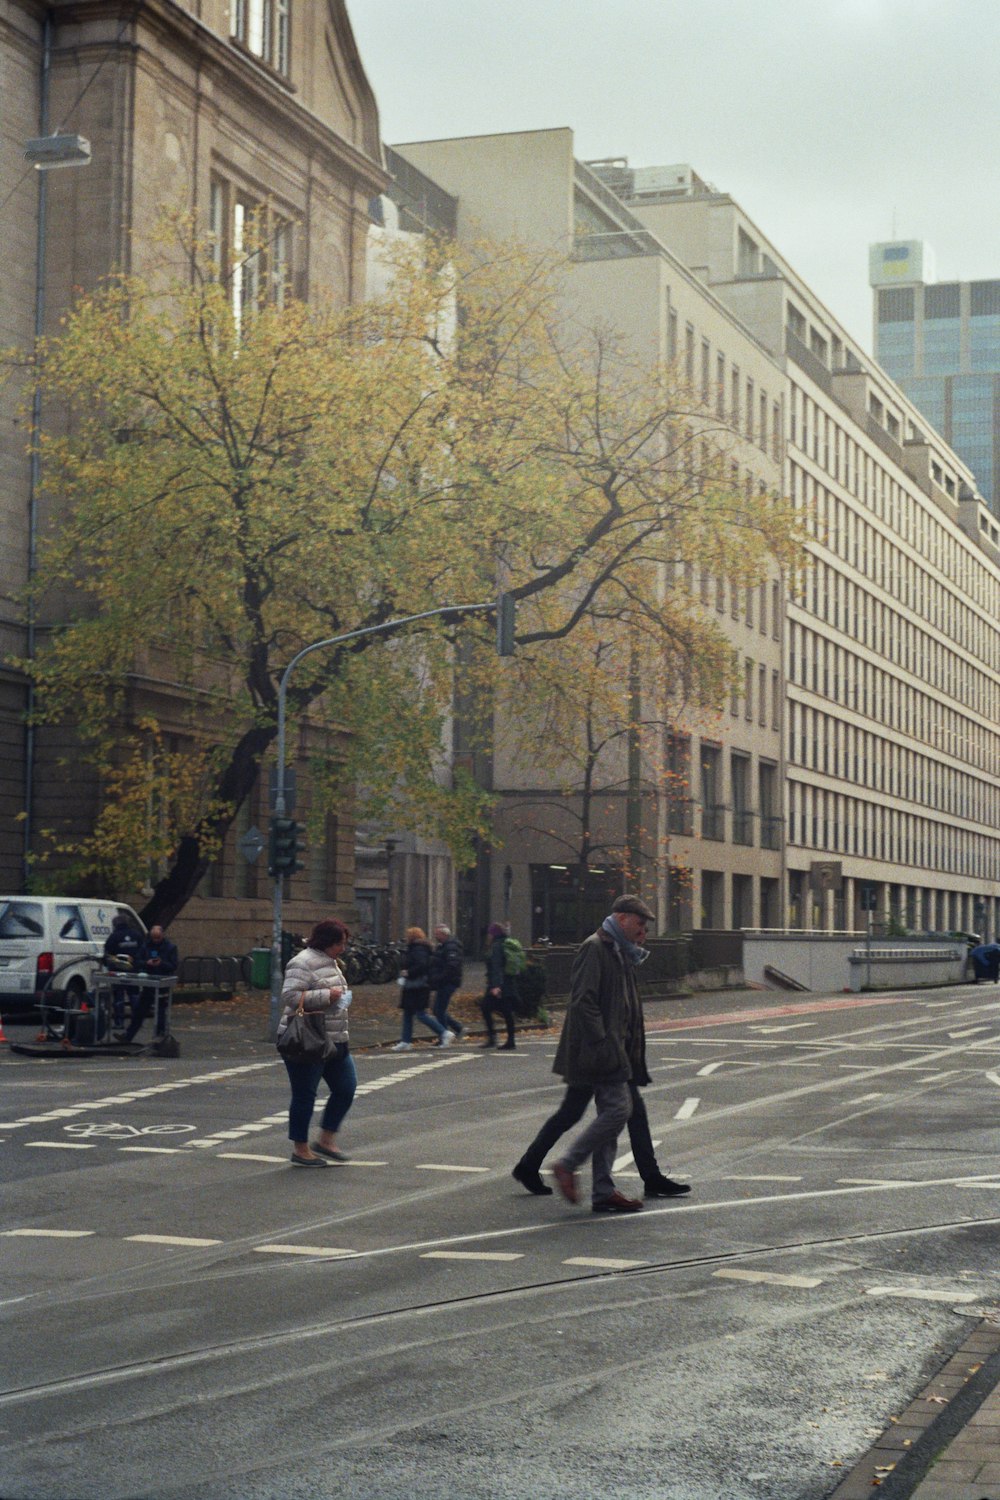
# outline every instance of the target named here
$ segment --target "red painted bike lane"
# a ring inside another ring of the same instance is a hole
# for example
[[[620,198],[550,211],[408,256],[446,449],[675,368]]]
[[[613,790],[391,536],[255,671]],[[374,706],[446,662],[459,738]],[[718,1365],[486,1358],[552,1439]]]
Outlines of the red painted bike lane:
[[[867,996],[836,997],[825,999],[801,1000],[780,1005],[660,1021],[647,1018],[645,1028],[647,1034],[765,1021],[777,1018],[880,1006],[897,1003],[915,1003],[914,995],[894,995],[880,994]]]

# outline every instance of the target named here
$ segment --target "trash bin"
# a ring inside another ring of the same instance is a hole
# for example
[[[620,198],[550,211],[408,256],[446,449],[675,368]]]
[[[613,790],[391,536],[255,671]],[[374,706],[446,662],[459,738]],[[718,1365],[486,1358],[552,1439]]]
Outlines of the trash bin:
[[[272,956],[270,948],[255,948],[250,951],[251,967],[250,982],[252,987],[260,989],[269,989],[271,976],[271,960]]]

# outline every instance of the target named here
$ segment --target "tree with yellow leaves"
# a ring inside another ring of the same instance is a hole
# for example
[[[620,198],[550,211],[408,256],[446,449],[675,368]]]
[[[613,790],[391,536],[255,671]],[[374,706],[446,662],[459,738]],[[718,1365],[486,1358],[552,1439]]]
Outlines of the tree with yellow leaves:
[[[773,498],[732,492],[721,479],[729,433],[709,422],[667,372],[632,366],[607,332],[572,328],[560,299],[560,266],[513,246],[459,248],[430,240],[400,252],[388,293],[358,307],[266,305],[237,317],[228,288],[192,238],[182,274],[116,278],[75,306],[59,335],[38,348],[36,373],[49,408],[69,411],[66,427],[40,435],[44,482],[55,518],[39,554],[37,605],[59,624],[31,664],[42,719],[72,721],[99,767],[114,763],[128,686],[137,670],[187,685],[202,801],[191,806],[143,916],[166,923],[185,905],[257,778],[275,738],[277,686],[286,663],[307,643],[452,603],[457,608],[416,630],[363,637],[307,658],[289,689],[289,715],[324,714],[347,739],[340,787],[359,781],[371,810],[403,807],[410,828],[445,831],[459,857],[487,824],[488,802],[468,778],[441,776],[441,728],[452,701],[456,660],[487,702],[499,672],[482,619],[460,608],[494,598],[499,583],[519,600],[519,638],[534,651],[569,638],[584,622],[627,617],[666,664],[699,679],[721,655],[718,635],[666,581],[679,564],[702,566],[749,583],[796,552],[792,515]],[[533,682],[525,660],[518,692],[545,693],[544,673]]]

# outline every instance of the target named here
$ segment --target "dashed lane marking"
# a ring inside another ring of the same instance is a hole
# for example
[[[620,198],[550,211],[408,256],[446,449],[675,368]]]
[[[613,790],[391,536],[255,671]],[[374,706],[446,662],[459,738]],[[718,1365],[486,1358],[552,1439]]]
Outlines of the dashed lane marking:
[[[700,1098],[696,1097],[688,1097],[682,1104],[673,1117],[678,1120],[684,1120],[692,1117],[697,1110],[700,1104]]]
[[[823,1278],[814,1278],[792,1275],[734,1269],[720,1269],[712,1273],[715,1278],[736,1280],[748,1282],[804,1289],[812,1289],[822,1284]]]
[[[94,1143],[51,1141],[29,1141],[24,1143],[27,1147],[48,1149],[67,1150],[88,1150],[95,1149]]]
[[[193,1247],[209,1247],[223,1243],[220,1239],[214,1238],[193,1237],[150,1234],[143,1233],[124,1237],[126,1241],[147,1244]]]
[[[643,1267],[650,1263],[646,1261],[591,1257],[572,1257],[563,1261],[562,1265],[587,1267],[601,1269],[611,1269],[624,1270]]]
[[[845,1100],[845,1106],[853,1106],[877,1100],[887,1096],[880,1092],[874,1092],[849,1100]]]
[[[785,1032],[794,1029],[802,1029],[816,1026],[818,1022],[798,1022],[772,1026],[755,1026],[747,1028],[761,1035],[767,1035]]]
[[[274,1164],[281,1164],[287,1161],[287,1156],[274,1156],[259,1154],[224,1152],[217,1153],[218,1159]]]
[[[911,1179],[857,1178],[842,1178],[836,1180],[838,1184],[852,1186],[896,1187],[901,1186],[917,1185],[917,1180]]]
[[[993,1029],[989,1026],[978,1025],[967,1029],[953,1031],[949,1031],[947,1034],[950,1039],[959,1039],[975,1035]]]
[[[30,1228],[20,1228],[0,1232],[5,1237],[31,1237],[65,1239],[72,1239],[95,1236],[96,1231],[92,1230],[50,1229]]]
[[[767,1182],[798,1182],[803,1180],[802,1175],[766,1174],[727,1174],[720,1179],[724,1181]]]
[[[425,1252],[419,1257],[423,1259],[434,1259],[467,1261],[512,1262],[524,1258],[523,1253],[454,1251],[437,1250]]]
[[[487,1167],[445,1164],[415,1164],[415,1170],[468,1173],[478,1174],[491,1172],[492,1168]]]
[[[118,1147],[119,1151],[146,1154],[185,1154],[185,1148],[169,1148],[145,1146],[138,1146],[128,1145],[123,1147]]]
[[[315,1257],[345,1259],[358,1257],[359,1252],[349,1249],[326,1246],[315,1246],[284,1244],[269,1244],[254,1247],[255,1253],[311,1256]]]
[[[867,1296],[882,1297],[906,1298],[932,1302],[963,1303],[978,1301],[982,1293],[959,1290],[940,1290],[905,1287],[876,1286],[865,1289]]]

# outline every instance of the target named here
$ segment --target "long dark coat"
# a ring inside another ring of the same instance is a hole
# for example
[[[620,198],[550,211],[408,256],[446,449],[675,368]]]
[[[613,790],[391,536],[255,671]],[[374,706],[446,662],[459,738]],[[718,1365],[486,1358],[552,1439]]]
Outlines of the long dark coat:
[[[632,1081],[641,1087],[650,1081],[646,1065],[644,1023],[633,966],[629,964],[610,935],[600,929],[582,943],[574,958],[571,976],[571,994],[552,1070],[573,1087]]]

